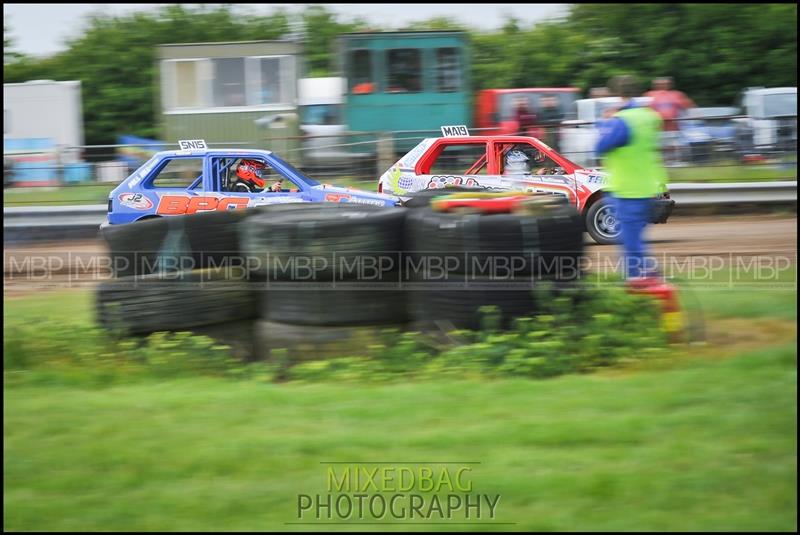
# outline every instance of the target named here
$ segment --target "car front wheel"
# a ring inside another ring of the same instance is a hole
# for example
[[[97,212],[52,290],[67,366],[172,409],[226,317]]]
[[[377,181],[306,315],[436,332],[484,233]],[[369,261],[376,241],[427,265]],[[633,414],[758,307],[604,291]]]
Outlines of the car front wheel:
[[[585,220],[587,233],[599,244],[606,245],[618,243],[620,234],[620,224],[617,216],[616,211],[610,198],[604,196],[590,206],[586,213]]]

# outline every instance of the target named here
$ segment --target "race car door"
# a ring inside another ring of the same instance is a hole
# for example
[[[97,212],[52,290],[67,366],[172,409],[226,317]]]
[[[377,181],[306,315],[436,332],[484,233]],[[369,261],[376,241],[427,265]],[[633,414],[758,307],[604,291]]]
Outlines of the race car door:
[[[421,185],[421,189],[437,189],[449,186],[458,186],[476,188],[484,188],[493,187],[487,168],[487,143],[483,141],[461,140],[450,140],[444,138],[435,143],[426,155],[419,160],[415,169],[416,181]]]
[[[508,190],[542,193],[565,196],[573,206],[577,202],[574,181],[563,167],[549,155],[531,142],[522,140],[518,142],[500,142],[492,143],[493,152],[497,168],[500,173],[500,181],[503,189]]]

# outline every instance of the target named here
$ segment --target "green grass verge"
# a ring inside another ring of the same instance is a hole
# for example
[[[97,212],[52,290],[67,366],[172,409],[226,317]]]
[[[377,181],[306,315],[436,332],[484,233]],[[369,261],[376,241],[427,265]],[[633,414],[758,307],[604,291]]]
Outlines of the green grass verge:
[[[675,369],[624,376],[570,376],[550,381],[440,382],[393,385],[281,385],[197,379],[109,388],[97,391],[55,387],[4,390],[4,529],[11,530],[276,530],[315,527],[284,524],[296,520],[297,494],[325,493],[325,461],[479,461],[471,473],[474,491],[501,495],[495,521],[515,523],[503,528],[533,530],[794,530],[796,526],[796,349],[788,346],[717,362],[699,360]],[[466,525],[460,529],[486,529],[490,526]],[[405,524],[388,529],[414,529]]]
[[[101,389],[65,386],[6,386],[4,393],[4,530],[255,530],[324,529],[332,526],[295,525],[297,494],[326,493],[326,461],[476,461],[470,476],[476,493],[500,494],[496,520],[507,525],[420,526],[425,529],[594,530],[795,530],[797,525],[797,389],[796,341],[721,359],[712,354],[623,370],[545,380],[441,381],[383,384],[275,384],[257,379],[237,380],[206,378],[144,381]],[[709,319],[752,318],[787,322],[796,319],[796,289],[704,288],[695,281],[693,293]],[[39,317],[80,325],[91,324],[92,292],[75,290],[4,300],[4,320],[35,322]],[[416,529],[405,524],[384,526],[345,526],[349,529]]]
[[[797,180],[797,168],[796,163],[779,165],[743,165],[736,163],[727,163],[722,162],[713,164],[684,167],[671,167],[667,169],[670,182],[738,182],[761,181]]]

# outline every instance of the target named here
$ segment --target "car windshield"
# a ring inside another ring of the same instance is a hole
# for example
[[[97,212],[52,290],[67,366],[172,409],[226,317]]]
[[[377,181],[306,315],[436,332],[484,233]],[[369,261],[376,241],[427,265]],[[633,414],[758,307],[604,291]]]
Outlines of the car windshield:
[[[321,184],[317,181],[310,178],[306,175],[298,170],[287,162],[280,158],[276,155],[273,152],[270,156],[274,161],[289,171],[302,179],[310,186],[317,186]],[[290,176],[285,178],[291,178]]]
[[[797,116],[797,93],[776,93],[764,96],[764,117],[787,116]]]

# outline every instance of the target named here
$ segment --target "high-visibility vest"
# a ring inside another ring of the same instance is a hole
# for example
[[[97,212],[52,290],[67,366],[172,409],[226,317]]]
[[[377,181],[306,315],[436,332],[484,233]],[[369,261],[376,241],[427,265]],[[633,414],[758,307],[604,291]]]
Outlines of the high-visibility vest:
[[[629,142],[624,146],[610,150],[605,156],[605,166],[610,175],[607,188],[614,196],[622,198],[643,198],[654,197],[665,190],[667,174],[662,161],[660,150],[660,136],[662,121],[658,113],[647,107],[635,107],[618,111],[614,116],[624,121],[629,130]]]

